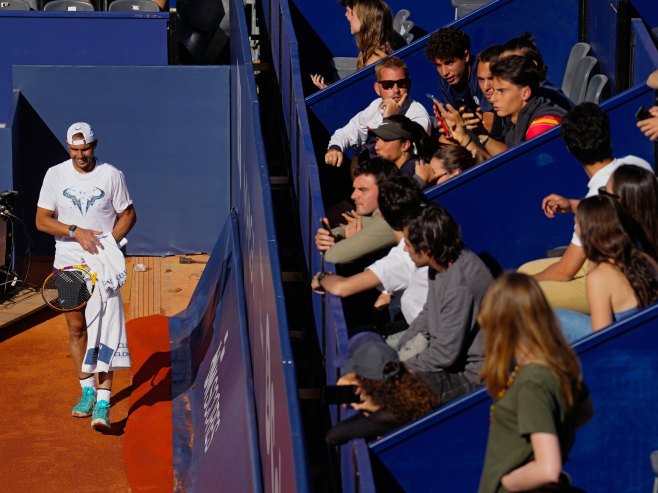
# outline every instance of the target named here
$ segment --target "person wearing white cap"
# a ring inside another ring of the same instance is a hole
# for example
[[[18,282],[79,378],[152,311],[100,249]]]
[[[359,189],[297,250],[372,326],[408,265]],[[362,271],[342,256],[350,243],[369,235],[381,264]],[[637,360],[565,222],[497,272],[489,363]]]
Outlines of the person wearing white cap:
[[[54,268],[83,264],[85,255],[98,254],[102,246],[99,236],[104,232],[110,233],[116,241],[122,240],[136,223],[136,213],[128,191],[123,173],[113,166],[98,159],[95,155],[98,140],[89,123],[79,122],[69,126],[66,138],[70,159],[48,169],[43,181],[37,206],[36,225],[38,230],[54,236],[56,248]],[[110,429],[109,408],[112,380],[112,371],[98,373],[98,392],[94,374],[81,371],[87,348],[87,325],[84,310],[65,312],[69,332],[71,356],[80,380],[82,395],[71,413],[76,417],[87,417],[93,414],[92,427],[100,431]]]
[[[645,118],[639,120],[636,125],[651,141],[656,141],[658,138],[658,106],[655,105],[648,110],[650,115]],[[647,85],[653,89],[658,91],[658,70],[656,70],[647,78]]]

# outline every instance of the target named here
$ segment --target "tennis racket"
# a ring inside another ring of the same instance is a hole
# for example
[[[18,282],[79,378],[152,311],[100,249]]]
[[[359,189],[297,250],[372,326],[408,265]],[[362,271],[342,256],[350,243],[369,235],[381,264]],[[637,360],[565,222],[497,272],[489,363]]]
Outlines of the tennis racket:
[[[43,298],[50,307],[55,310],[64,312],[77,310],[82,308],[92,296],[96,283],[96,273],[92,273],[86,265],[73,265],[54,270],[44,281],[42,289],[42,294]]]

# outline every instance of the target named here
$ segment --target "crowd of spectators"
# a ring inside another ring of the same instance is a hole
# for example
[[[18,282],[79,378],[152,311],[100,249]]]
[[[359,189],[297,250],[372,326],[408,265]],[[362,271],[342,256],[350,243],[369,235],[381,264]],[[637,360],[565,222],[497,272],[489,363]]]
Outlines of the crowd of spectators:
[[[359,401],[351,405],[358,413],[329,431],[327,441],[338,444],[355,437],[373,439],[485,384],[495,402],[480,492],[540,490],[546,486],[562,492],[569,479],[561,472],[577,427],[587,422],[594,412],[577,358],[569,343],[627,317],[658,301],[658,183],[648,162],[637,156],[614,157],[608,115],[595,103],[574,104],[546,78],[548,72],[540,52],[528,33],[472,55],[469,35],[455,28],[442,28],[430,36],[425,53],[439,74],[438,97],[432,97],[434,119],[410,96],[411,78],[401,59],[389,56],[376,66],[374,90],[379,97],[331,136],[324,160],[327,165],[340,166],[353,150],[352,162],[355,209],[344,213],[344,225],[331,229],[325,217],[315,237],[317,249],[333,264],[357,264],[364,255],[392,247],[387,255],[352,275],[320,271],[312,281],[313,290],[346,298],[374,288],[381,290],[373,307],[373,324],[348,328],[351,337],[345,373],[337,384],[353,385]],[[550,193],[540,204],[548,219],[567,212],[575,215],[573,238],[561,257],[536,260],[494,279],[485,262],[463,243],[461,228],[446,207],[425,201],[422,189],[444,183],[486,159],[559,126],[565,145],[590,179],[583,200]],[[637,126],[650,140],[658,140],[658,107],[653,107]],[[648,81],[658,89],[658,71]]]

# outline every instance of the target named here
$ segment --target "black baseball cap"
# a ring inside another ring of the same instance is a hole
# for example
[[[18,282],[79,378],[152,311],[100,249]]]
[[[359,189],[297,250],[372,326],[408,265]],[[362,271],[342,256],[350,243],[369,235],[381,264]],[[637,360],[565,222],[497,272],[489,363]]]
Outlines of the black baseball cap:
[[[399,373],[401,368],[401,364],[396,350],[389,346],[379,334],[372,332],[362,332],[352,337],[349,342],[347,350],[343,358],[339,358],[338,365],[343,367],[345,372],[353,372],[362,377],[375,380],[381,380],[393,377]]]
[[[403,140],[401,139],[409,140],[413,140],[414,137],[411,132],[405,129],[399,121],[396,121],[385,118],[382,123],[376,128],[369,129],[371,133],[385,141]]]

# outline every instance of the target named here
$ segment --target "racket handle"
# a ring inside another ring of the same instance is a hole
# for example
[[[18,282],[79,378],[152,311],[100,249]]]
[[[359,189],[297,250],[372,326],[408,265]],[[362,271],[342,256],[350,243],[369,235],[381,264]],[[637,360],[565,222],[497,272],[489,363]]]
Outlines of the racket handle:
[[[127,238],[125,237],[118,242],[118,244],[119,248],[123,248],[128,242]]]

